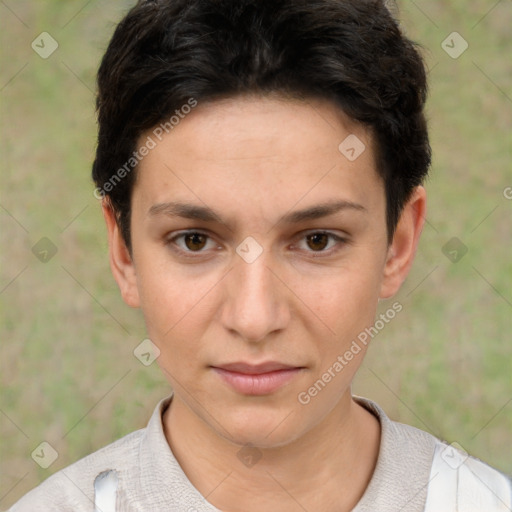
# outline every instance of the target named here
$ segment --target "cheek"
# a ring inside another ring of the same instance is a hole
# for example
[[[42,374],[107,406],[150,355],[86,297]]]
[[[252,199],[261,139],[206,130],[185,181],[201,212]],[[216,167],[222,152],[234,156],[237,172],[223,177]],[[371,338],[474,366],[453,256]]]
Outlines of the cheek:
[[[168,269],[164,271],[162,267],[152,264],[144,266],[138,274],[138,287],[141,300],[141,306],[149,333],[155,343],[160,346],[165,337],[179,327],[181,319],[185,317],[192,310],[195,296],[189,292],[195,289],[176,273],[170,273]]]
[[[312,276],[304,281],[301,288],[305,303],[311,306],[313,311],[335,334],[335,338],[340,342],[340,338],[345,339],[348,334],[352,334],[372,323],[376,312],[380,286],[379,266],[371,260],[365,264],[361,261],[348,264],[338,269],[331,269],[322,275]]]
[[[212,313],[211,302],[218,279],[213,275],[190,275],[190,270],[171,266],[167,263],[158,266],[154,261],[138,273],[138,286],[141,299],[141,307],[150,339],[160,348],[162,361],[166,364],[175,364],[178,360],[180,367],[191,358],[182,359],[179,355],[190,354],[198,355],[198,342],[202,339],[204,329],[208,324]]]
[[[183,279],[172,278],[148,272],[143,285],[138,287],[141,298],[141,307],[144,317],[148,336],[158,348],[160,352],[156,361],[164,376],[175,390],[180,382],[186,381],[196,370],[192,364],[199,351],[195,340],[200,339],[200,335],[194,331],[195,324],[192,317],[195,311],[194,306],[199,299],[195,300],[195,294],[184,293],[188,286]]]
[[[297,397],[301,404],[307,403],[312,417],[319,417],[334,406],[350,385],[365,356],[368,344],[358,338],[364,330],[373,324],[376,312],[379,286],[378,274],[367,267],[364,272],[359,268],[346,268],[327,279],[317,279],[314,287],[311,287],[307,302],[314,305],[314,313],[322,320],[316,332],[312,332],[312,339],[316,340],[314,349],[316,354],[313,372],[306,387],[301,390],[302,394]],[[327,332],[325,325],[330,328]]]

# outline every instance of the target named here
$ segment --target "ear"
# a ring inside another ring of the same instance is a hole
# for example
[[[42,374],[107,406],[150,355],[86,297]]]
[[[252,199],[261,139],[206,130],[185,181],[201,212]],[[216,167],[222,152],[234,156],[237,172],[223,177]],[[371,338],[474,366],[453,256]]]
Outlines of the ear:
[[[126,304],[131,307],[136,308],[140,306],[135,267],[118,225],[115,213],[112,207],[108,201],[104,199],[102,205],[103,215],[107,226],[109,246],[109,256],[111,271],[118,285],[123,299]]]
[[[418,186],[414,190],[409,200],[403,208],[391,245],[389,247],[384,269],[383,278],[381,285],[380,298],[384,299],[391,297],[397,293],[409,272],[414,259],[422,230],[424,225],[426,212],[426,192],[423,186]]]

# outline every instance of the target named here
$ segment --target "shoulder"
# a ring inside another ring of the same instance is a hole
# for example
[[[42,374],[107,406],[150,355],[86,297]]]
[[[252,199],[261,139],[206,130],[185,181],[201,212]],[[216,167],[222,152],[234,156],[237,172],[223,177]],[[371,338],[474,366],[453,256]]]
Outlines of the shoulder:
[[[477,459],[468,455],[455,444],[450,445],[425,431],[409,425],[390,420],[379,406],[373,401],[360,397],[353,397],[357,402],[375,415],[381,424],[381,442],[376,469],[357,512],[373,510],[377,502],[379,511],[406,510],[428,512],[499,512],[512,510],[512,483],[510,478]]]
[[[480,460],[467,454],[462,448],[455,443],[450,445],[438,439],[436,443],[429,482],[427,500],[425,512],[453,511],[462,512],[470,512],[481,510],[488,512],[509,512],[512,508],[512,480],[508,477]]]
[[[60,511],[67,510],[71,511],[92,510],[94,502],[94,481],[97,475],[101,472],[115,467],[117,471],[126,474],[137,470],[139,455],[139,445],[146,429],[141,429],[131,433],[64,468],[55,473],[29,492],[11,508],[8,512],[41,511]]]
[[[426,498],[426,490],[435,448],[436,438],[426,432],[411,426],[390,420],[382,409],[375,402],[359,396],[353,396],[354,400],[378,418],[381,428],[381,435],[379,451],[376,466],[365,493],[353,512],[372,512],[376,510],[380,512],[389,512],[399,510],[416,511],[423,511]]]
[[[355,401],[365,408],[377,417],[381,426],[381,444],[379,456],[391,460],[407,465],[412,460],[415,465],[421,464],[430,468],[437,438],[425,431],[409,425],[391,420],[380,406],[371,400],[358,396],[354,396]]]
[[[113,467],[128,479],[132,479],[139,466],[139,446],[145,434],[145,428],[133,432],[62,469],[53,474],[38,486],[30,491],[8,510],[9,512],[68,511],[88,511],[94,509],[94,480],[98,474]]]

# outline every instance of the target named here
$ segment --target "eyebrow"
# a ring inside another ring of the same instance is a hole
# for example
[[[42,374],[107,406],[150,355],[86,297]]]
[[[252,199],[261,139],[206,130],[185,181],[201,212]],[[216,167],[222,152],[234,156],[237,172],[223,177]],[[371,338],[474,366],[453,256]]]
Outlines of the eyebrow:
[[[227,225],[229,228],[229,223],[222,219],[221,215],[214,210],[206,206],[202,206],[189,203],[177,202],[157,203],[149,208],[148,213],[150,217],[161,215],[206,221],[207,222],[215,222]],[[367,210],[363,205],[345,200],[337,200],[333,201],[329,201],[284,214],[278,221],[278,223],[293,224],[325,217],[329,216],[344,210],[352,210],[366,212]]]

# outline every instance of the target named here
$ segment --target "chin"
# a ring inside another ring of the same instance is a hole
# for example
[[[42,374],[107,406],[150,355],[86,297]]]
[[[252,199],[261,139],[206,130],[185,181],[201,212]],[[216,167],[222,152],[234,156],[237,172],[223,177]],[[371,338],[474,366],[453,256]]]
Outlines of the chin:
[[[261,448],[275,448],[286,445],[298,438],[300,434],[297,422],[294,418],[295,414],[290,414],[290,409],[286,412],[278,411],[265,411],[247,411],[233,415],[228,413],[221,416],[224,418],[222,425],[226,430],[216,428],[218,434],[227,440],[237,445],[242,446],[248,445]]]
[[[282,432],[278,435],[273,434],[269,436],[257,430],[249,430],[227,437],[225,432],[219,432],[225,439],[240,447],[249,446],[261,449],[273,449],[285,446],[297,439],[300,435],[294,432]]]

